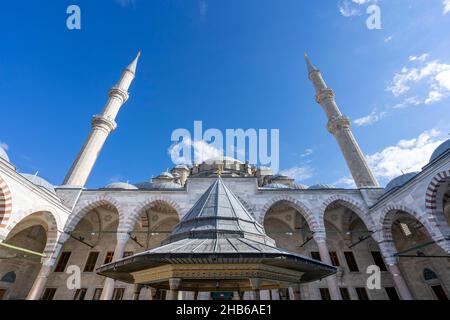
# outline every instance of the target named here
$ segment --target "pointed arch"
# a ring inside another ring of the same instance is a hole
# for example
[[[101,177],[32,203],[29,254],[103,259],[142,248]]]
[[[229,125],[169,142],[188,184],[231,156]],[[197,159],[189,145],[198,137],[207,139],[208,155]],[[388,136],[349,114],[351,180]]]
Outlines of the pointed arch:
[[[182,208],[174,201],[168,197],[160,196],[154,196],[142,202],[137,206],[135,208],[127,218],[124,224],[124,228],[129,231],[133,230],[134,227],[141,215],[147,210],[157,203],[163,203],[171,207],[175,210],[177,214],[179,219],[181,219]]]
[[[117,210],[119,217],[119,221],[125,221],[125,214],[120,203],[113,198],[109,197],[105,195],[100,195],[90,199],[83,202],[79,205],[77,207],[74,211],[69,217],[65,226],[64,231],[69,233],[73,231],[77,225],[86,214],[97,207],[106,206]]]
[[[12,195],[10,190],[8,186],[1,176],[0,177],[0,230],[5,229],[11,217],[12,209]]]
[[[416,211],[410,208],[403,205],[396,204],[392,204],[386,206],[382,211],[380,217],[380,223],[381,227],[380,234],[380,241],[393,242],[392,227],[393,223],[395,219],[395,214],[400,211],[405,213],[409,215],[419,221],[424,227],[427,231],[431,238],[435,241],[437,245],[444,249],[446,252],[450,252],[450,248],[448,245],[448,241],[440,232],[440,231],[434,223],[434,221],[429,220],[426,215],[420,214]]]
[[[431,180],[427,188],[425,196],[425,206],[428,218],[440,231],[444,236],[450,236],[450,227],[447,223],[442,205],[446,193],[441,190],[441,186],[445,183],[450,183],[450,170],[445,170],[435,175]]]
[[[286,202],[299,212],[303,216],[307,222],[309,227],[313,231],[319,229],[320,225],[318,221],[312,212],[305,204],[298,200],[290,196],[286,195],[278,195],[269,200],[262,208],[258,216],[258,222],[263,225],[265,217],[270,208],[275,204],[281,202]]]
[[[324,218],[326,210],[333,204],[339,204],[349,209],[355,213],[363,222],[367,229],[371,231],[375,230],[375,226],[373,221],[369,214],[369,210],[364,204],[359,202],[352,198],[345,195],[333,195],[324,201],[321,206],[320,215],[317,219],[321,222],[324,222]]]

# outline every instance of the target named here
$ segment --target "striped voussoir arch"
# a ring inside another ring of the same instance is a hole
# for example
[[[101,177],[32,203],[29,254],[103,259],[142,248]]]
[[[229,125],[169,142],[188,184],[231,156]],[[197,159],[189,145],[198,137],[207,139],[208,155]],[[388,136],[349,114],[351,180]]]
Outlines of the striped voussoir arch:
[[[183,212],[182,208],[173,200],[167,197],[161,196],[154,196],[145,200],[135,207],[135,209],[126,217],[125,228],[129,231],[133,230],[135,225],[140,217],[147,209],[151,208],[154,204],[159,203],[163,203],[173,208],[177,212],[179,219],[181,219]]]
[[[69,217],[67,221],[66,225],[64,229],[65,232],[72,232],[84,216],[89,212],[94,209],[99,207],[104,206],[110,207],[117,210],[119,217],[119,221],[125,221],[125,214],[119,202],[112,198],[105,195],[99,195],[90,199],[86,200],[76,207],[75,209]]]
[[[418,220],[425,228],[433,239],[436,239],[435,227],[434,227],[432,222],[427,219],[426,215],[422,214],[423,215],[419,214],[414,210],[403,205],[395,204],[388,204],[381,212],[380,218],[381,232],[381,241],[393,241],[392,232],[392,226],[395,218],[395,214],[399,211],[406,213]]]
[[[368,230],[375,231],[375,226],[373,221],[370,216],[368,208],[363,204],[348,196],[344,195],[333,195],[325,200],[322,204],[321,207],[319,219],[320,221],[324,221],[324,216],[327,209],[333,204],[337,203],[349,209],[355,213],[363,222]]]
[[[0,177],[0,230],[5,229],[11,217],[12,207],[12,197],[11,192],[8,186],[4,180]]]
[[[447,222],[444,215],[443,211],[443,207],[439,206],[443,203],[446,192],[439,193],[439,190],[442,184],[450,182],[450,170],[446,170],[435,175],[428,186],[426,193],[425,200],[425,205],[429,219],[434,221],[438,228],[442,229],[442,227],[448,228]]]
[[[312,212],[305,204],[298,200],[290,196],[286,195],[279,195],[274,197],[265,204],[260,211],[258,217],[258,222],[263,225],[264,223],[264,219],[267,213],[272,206],[277,203],[282,202],[286,202],[294,208],[304,217],[307,222],[309,227],[312,231],[319,230],[321,225],[318,222],[318,221]]]

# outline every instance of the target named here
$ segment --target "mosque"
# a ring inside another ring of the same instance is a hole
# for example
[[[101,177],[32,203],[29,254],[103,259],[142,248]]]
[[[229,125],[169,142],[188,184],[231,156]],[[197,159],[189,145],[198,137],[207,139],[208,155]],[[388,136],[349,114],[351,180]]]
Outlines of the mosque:
[[[158,300],[166,299],[234,300],[447,300],[450,293],[450,139],[440,145],[420,172],[406,173],[394,179],[384,188],[379,186],[351,130],[350,121],[338,108],[333,90],[327,86],[320,72],[305,54],[308,76],[314,87],[316,101],[323,109],[328,119],[327,129],[335,137],[356,185],[355,189],[344,189],[325,184],[308,186],[297,183],[290,177],[272,172],[269,168],[257,166],[230,158],[211,159],[192,165],[178,165],[152,179],[135,183],[115,182],[98,189],[87,189],[86,183],[108,135],[117,128],[115,118],[128,96],[128,91],[136,73],[139,54],[122,73],[119,82],[109,91],[108,100],[101,114],[93,117],[91,131],[61,185],[55,186],[38,175],[19,173],[5,151],[0,148],[0,299],[61,300]],[[381,276],[380,287],[367,287],[368,266],[377,266]],[[77,268],[81,274],[79,287],[69,285]]]

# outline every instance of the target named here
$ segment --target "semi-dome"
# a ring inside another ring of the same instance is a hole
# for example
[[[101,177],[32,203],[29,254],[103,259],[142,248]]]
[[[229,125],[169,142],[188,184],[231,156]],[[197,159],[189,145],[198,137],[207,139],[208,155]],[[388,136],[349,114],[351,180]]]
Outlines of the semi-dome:
[[[399,176],[391,180],[387,185],[384,190],[385,194],[386,193],[394,189],[400,188],[402,186],[418,174],[418,172],[411,172]]]
[[[132,190],[136,190],[139,189],[135,186],[131,184],[124,182],[113,182],[104,187],[106,189],[117,189]]]
[[[10,162],[9,157],[6,152],[1,146],[0,149],[0,158],[1,158],[7,161],[8,162]]]
[[[450,139],[448,139],[436,148],[432,155],[430,159],[430,162],[432,162],[438,158],[448,150],[450,149]]]
[[[40,187],[44,188],[49,191],[53,193],[55,193],[55,190],[53,185],[44,179],[36,175],[23,173],[21,175],[34,184]]]
[[[311,186],[307,189],[315,190],[322,189],[335,189],[337,188],[333,185],[329,184],[315,184]]]

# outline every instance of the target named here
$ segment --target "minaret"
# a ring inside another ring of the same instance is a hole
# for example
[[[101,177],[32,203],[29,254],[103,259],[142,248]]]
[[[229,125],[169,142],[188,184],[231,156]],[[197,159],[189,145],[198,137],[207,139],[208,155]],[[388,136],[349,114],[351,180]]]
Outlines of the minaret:
[[[321,73],[311,62],[305,53],[305,58],[307,66],[309,78],[313,83],[316,93],[316,101],[321,105],[327,116],[328,120],[327,128],[329,132],[333,134],[337,141],[346,161],[355,182],[358,188],[365,187],[378,187],[379,185],[367,163],[367,162],[351,130],[350,121],[348,117],[342,115],[336,103],[334,91],[328,87],[322,77]]]
[[[137,64],[140,55],[140,51],[134,60],[127,68],[123,70],[121,77],[118,83],[109,90],[109,98],[104,108],[103,112],[99,115],[95,115],[92,120],[92,128],[88,137],[66,177],[63,183],[65,185],[84,187],[101,150],[109,134],[116,129],[117,125],[115,119],[120,109],[129,97],[128,90],[135,76]]]

